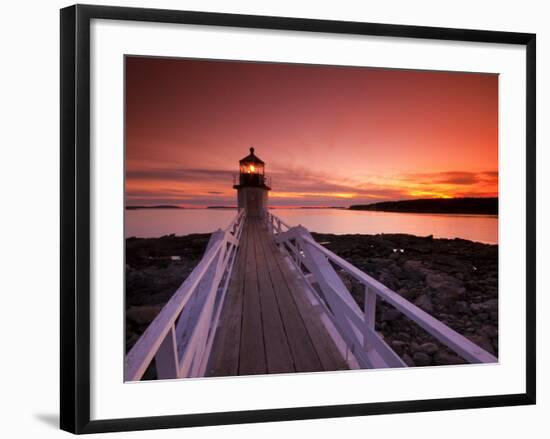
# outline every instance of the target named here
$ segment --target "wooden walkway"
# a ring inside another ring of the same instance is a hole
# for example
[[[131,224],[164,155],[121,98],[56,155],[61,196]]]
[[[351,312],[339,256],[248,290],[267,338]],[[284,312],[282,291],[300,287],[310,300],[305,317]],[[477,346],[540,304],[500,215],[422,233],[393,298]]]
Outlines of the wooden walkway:
[[[207,371],[207,376],[227,376],[278,373],[329,371],[347,369],[347,365],[321,322],[319,307],[313,306],[307,297],[295,273],[291,270],[262,222],[255,218],[248,218],[244,226],[235,268],[224,304]]]

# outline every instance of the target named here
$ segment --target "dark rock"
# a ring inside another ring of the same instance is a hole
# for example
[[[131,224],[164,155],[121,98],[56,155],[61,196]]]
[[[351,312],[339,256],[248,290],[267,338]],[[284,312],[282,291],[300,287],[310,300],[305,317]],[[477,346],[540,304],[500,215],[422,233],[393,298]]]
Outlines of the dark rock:
[[[425,270],[424,264],[419,260],[408,260],[403,264],[403,268],[408,271],[413,272],[423,272],[423,270]]]
[[[481,304],[477,303],[472,303],[470,306],[471,311],[476,314],[480,312],[483,312],[483,308],[482,308]]]
[[[397,310],[392,308],[393,309],[388,309],[383,311],[381,315],[381,320],[386,322],[389,321],[393,321],[400,317],[401,313]]]
[[[489,314],[485,312],[481,312],[483,313],[478,313],[476,316],[477,320],[481,321],[485,321],[488,320],[489,316]]]
[[[127,332],[126,337],[126,349],[128,350],[135,344],[139,337],[138,335],[132,332]]]
[[[416,366],[428,366],[432,364],[432,360],[430,356],[425,353],[421,352],[415,352],[412,358]]]
[[[427,275],[426,280],[426,284],[431,288],[437,291],[443,286],[447,285],[447,284],[451,283],[453,278],[443,273],[438,273],[432,272]]]
[[[432,302],[430,298],[427,294],[424,294],[420,296],[414,301],[415,305],[419,307],[425,311],[429,313],[433,313],[433,306]]]
[[[410,333],[403,332],[399,332],[396,336],[400,339],[406,340],[410,340],[411,336]]]
[[[446,365],[463,364],[466,362],[456,355],[442,351],[438,351],[440,352],[435,353],[433,357],[433,361],[435,365]]]
[[[406,288],[400,288],[397,292],[398,292],[398,294],[408,300],[412,300],[416,296],[416,292],[413,290]]]
[[[418,350],[429,355],[432,355],[436,353],[439,349],[437,345],[436,344],[431,342],[426,342],[428,343],[424,343],[418,347]]]
[[[342,270],[338,273],[344,284],[349,292],[351,292],[353,289],[353,285],[351,276],[346,272]]]
[[[430,273],[426,278],[426,284],[434,290],[435,296],[438,300],[440,302],[444,304],[450,304],[458,300],[459,297],[464,294],[466,290],[463,283],[456,278],[443,273]]]
[[[131,307],[126,311],[126,315],[127,319],[140,325],[149,324],[157,315],[160,311],[161,307],[157,306],[141,306],[139,307]]]
[[[356,235],[314,234],[315,240],[329,242],[325,246],[371,276],[430,314],[444,322],[463,335],[470,337],[481,337],[478,344],[489,351],[498,352],[498,246],[482,244],[463,240],[435,239],[402,234]],[[172,295],[201,259],[209,238],[208,234],[203,235],[171,236],[150,239],[132,238],[126,239],[126,306],[129,313],[126,323],[126,346],[134,343],[158,311],[146,311],[148,307],[160,309]],[[407,364],[414,365],[413,354],[431,355],[431,364],[461,364],[465,362],[425,333],[423,329],[380,299],[377,306],[376,328]],[[338,273],[362,310],[365,288],[349,275]],[[432,342],[439,350],[431,354],[424,352],[421,347]],[[427,363],[426,358],[421,357],[419,363]],[[179,256],[181,260],[172,260],[171,256]]]
[[[482,335],[484,335],[491,338],[495,338],[498,337],[498,329],[495,327],[491,325],[484,325],[479,332]]]
[[[465,288],[450,288],[448,289],[443,289],[438,292],[437,297],[439,302],[447,306],[452,306],[456,301],[460,299],[465,292]]]
[[[395,288],[395,281],[394,277],[390,274],[386,272],[382,272],[380,275],[378,280],[382,283],[389,288],[394,290]]]
[[[414,367],[415,365],[415,364],[412,358],[406,353],[404,354],[403,354],[401,358],[405,363],[406,364],[410,367]]]
[[[498,299],[490,299],[480,304],[480,306],[483,311],[490,312],[497,312],[498,310]]]
[[[471,340],[474,343],[483,349],[492,354],[495,355],[495,351],[492,344],[490,339],[486,335],[474,334],[472,335],[467,335],[467,338]]]
[[[471,310],[470,307],[466,301],[456,301],[451,307],[454,311],[460,314],[467,314],[467,315],[471,314]]]
[[[406,343],[402,341],[398,340],[394,340],[390,342],[390,345],[395,352],[399,355],[401,356],[405,354],[406,352]]]

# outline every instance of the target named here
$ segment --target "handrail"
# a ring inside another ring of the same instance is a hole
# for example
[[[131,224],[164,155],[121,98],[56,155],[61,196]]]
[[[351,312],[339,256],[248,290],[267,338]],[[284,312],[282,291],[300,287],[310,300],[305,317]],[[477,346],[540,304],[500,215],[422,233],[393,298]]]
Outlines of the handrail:
[[[271,213],[267,211],[266,222],[268,228],[274,235],[281,249],[289,254],[290,259],[301,275],[308,281],[308,285],[317,284],[320,290],[310,289],[319,296],[321,303],[326,303],[326,308],[343,338],[350,344],[359,363],[369,367],[381,359],[387,367],[391,367],[395,359],[387,351],[386,347],[391,350],[374,330],[375,309],[377,297],[389,304],[470,363],[497,363],[497,358],[477,345],[373,278],[315,241],[307,229],[301,226],[291,227]],[[365,309],[361,310],[334,269],[331,263],[340,268],[362,284],[365,289]]]
[[[235,260],[238,245],[246,217],[245,211],[241,209],[225,230],[220,229],[212,234],[205,254],[199,263],[176,291],[125,357],[125,381],[135,381],[141,379],[153,359],[155,359],[158,378],[179,378],[187,376],[202,376],[204,372]]]
[[[288,230],[292,227],[283,221],[278,217],[274,215],[266,209],[265,213],[266,221],[268,229],[271,233],[282,233],[283,229]]]

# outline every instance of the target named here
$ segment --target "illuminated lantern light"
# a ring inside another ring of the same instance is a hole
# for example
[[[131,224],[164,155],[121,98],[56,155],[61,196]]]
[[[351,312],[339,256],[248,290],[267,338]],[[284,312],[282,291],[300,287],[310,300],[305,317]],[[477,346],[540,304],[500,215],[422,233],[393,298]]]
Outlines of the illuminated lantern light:
[[[269,185],[264,173],[265,167],[265,163],[258,157],[254,153],[254,148],[250,148],[250,154],[239,161],[239,174],[238,183],[233,186],[238,192],[238,208],[245,208],[247,212],[247,216],[252,217],[262,216],[267,208]]]

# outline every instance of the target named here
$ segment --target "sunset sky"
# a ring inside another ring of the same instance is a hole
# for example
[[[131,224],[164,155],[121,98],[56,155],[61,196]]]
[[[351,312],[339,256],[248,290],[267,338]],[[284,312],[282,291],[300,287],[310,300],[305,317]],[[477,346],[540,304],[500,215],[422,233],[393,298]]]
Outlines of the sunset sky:
[[[238,160],[248,155],[251,145],[266,164],[266,174],[272,177],[271,206],[345,206],[389,200],[436,197],[498,196],[498,75],[489,74],[453,73],[362,68],[126,57],[126,205],[172,204],[186,206],[236,205],[236,192],[232,187],[232,176],[238,172]]]

